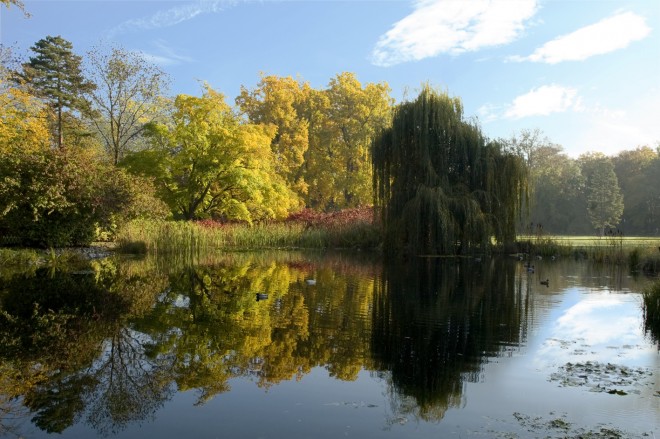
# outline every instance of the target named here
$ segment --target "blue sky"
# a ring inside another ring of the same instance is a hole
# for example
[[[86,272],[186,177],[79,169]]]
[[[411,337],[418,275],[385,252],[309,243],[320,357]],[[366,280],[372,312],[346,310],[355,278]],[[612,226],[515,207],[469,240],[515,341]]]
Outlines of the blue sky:
[[[660,140],[660,2],[656,0],[404,0],[196,1],[96,1],[23,1],[31,17],[26,19],[18,9],[0,6],[0,41],[20,54],[46,35],[59,35],[72,42],[76,53],[82,55],[92,47],[109,41],[144,54],[172,76],[171,94],[201,94],[200,82],[206,81],[233,101],[242,86],[254,88],[261,73],[302,78],[318,89],[324,87],[333,76],[345,71],[354,72],[361,82],[388,82],[397,101],[415,97],[421,85],[427,82],[463,100],[465,116],[478,118],[485,134],[491,138],[508,137],[522,129],[540,129],[553,142],[561,145],[570,156],[596,151],[611,155],[643,145],[656,146]]]

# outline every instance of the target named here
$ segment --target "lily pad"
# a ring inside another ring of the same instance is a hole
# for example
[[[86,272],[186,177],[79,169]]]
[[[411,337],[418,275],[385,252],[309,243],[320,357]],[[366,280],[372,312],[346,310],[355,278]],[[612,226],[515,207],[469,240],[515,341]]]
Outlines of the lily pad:
[[[562,387],[584,387],[593,392],[599,392],[623,396],[631,393],[636,394],[640,393],[637,388],[644,385],[650,385],[648,378],[653,375],[649,369],[631,367],[616,364],[588,361],[583,363],[567,363],[550,375],[549,381],[556,382]]]

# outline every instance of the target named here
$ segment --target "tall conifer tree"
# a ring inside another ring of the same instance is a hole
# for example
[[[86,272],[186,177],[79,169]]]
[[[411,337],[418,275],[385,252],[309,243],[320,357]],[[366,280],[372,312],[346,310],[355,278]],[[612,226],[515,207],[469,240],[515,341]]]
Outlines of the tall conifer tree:
[[[73,47],[71,43],[60,36],[49,36],[38,41],[31,49],[35,54],[24,64],[22,78],[38,97],[43,99],[53,110],[55,114],[54,132],[58,148],[64,148],[63,123],[63,113],[67,110],[82,112],[87,111],[89,104],[82,96],[95,88],[94,84],[86,80],[82,73],[81,66],[81,57],[73,53]]]

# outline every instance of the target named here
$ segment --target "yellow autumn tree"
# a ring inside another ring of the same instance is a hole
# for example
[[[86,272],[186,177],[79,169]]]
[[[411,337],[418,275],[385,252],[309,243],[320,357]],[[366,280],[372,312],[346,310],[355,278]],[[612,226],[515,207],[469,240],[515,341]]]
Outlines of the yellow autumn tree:
[[[274,170],[275,159],[269,146],[276,130],[272,125],[243,123],[226,102],[223,95],[207,86],[202,97],[178,95],[173,102],[174,111],[169,122],[151,124],[147,130],[151,145],[148,149],[127,156],[123,163],[133,172],[154,178],[162,198],[170,207],[175,215],[185,219],[211,217],[219,219],[248,221],[285,218],[289,212],[298,208],[297,200],[284,181]]]
[[[305,180],[309,185],[308,206],[324,209],[334,209],[371,204],[373,200],[372,184],[371,143],[376,134],[387,127],[390,121],[393,101],[389,94],[391,88],[385,83],[370,83],[362,85],[354,73],[344,72],[332,79],[327,89],[313,93],[309,100],[308,118],[310,127],[310,144],[306,155]]]
[[[309,146],[308,137],[308,121],[301,116],[300,111],[304,104],[306,91],[308,87],[303,83],[290,77],[282,77],[262,74],[261,79],[257,87],[251,90],[241,86],[241,93],[236,99],[237,104],[243,113],[247,115],[250,122],[257,124],[270,124],[278,128],[271,142],[271,148],[275,158],[275,171],[282,176],[290,187],[301,196],[306,195],[308,186],[304,181],[303,170],[304,156]]]
[[[50,139],[48,123],[48,109],[42,102],[18,86],[12,85],[7,81],[6,75],[0,73],[0,121],[0,154],[4,155],[13,152],[31,153],[46,150],[49,146]]]

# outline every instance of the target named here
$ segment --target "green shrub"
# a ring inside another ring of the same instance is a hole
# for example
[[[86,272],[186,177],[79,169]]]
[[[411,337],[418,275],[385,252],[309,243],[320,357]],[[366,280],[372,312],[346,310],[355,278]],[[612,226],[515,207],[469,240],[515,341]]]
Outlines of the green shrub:
[[[45,248],[86,245],[96,239],[99,230],[111,232],[122,222],[135,217],[144,216],[144,212],[155,212],[155,216],[163,213],[164,207],[152,197],[148,181],[140,180],[130,176],[124,171],[101,161],[92,154],[81,150],[47,151],[40,154],[27,154],[13,153],[4,155],[0,163],[0,233],[12,237],[12,244]]]

